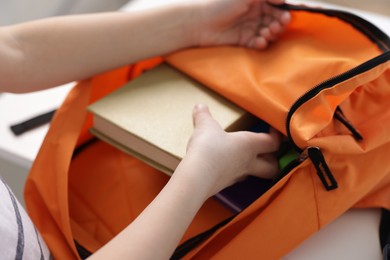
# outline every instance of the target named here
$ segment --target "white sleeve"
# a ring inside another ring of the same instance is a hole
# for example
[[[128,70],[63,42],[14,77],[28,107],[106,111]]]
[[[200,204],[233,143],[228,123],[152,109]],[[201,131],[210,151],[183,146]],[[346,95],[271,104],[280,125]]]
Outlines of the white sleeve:
[[[1,259],[5,260],[10,259],[20,260],[25,259],[52,259],[49,251],[45,243],[33,224],[31,220],[10,189],[0,177],[0,233],[1,235],[0,250]]]

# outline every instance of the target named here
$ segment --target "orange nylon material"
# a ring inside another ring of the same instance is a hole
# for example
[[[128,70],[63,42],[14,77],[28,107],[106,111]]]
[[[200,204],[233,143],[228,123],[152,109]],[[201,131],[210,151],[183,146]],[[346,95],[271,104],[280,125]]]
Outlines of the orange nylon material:
[[[45,240],[55,259],[79,259],[74,240],[92,253],[110,240],[134,219],[150,202],[166,183],[167,179],[166,175],[102,142],[97,142],[88,145],[86,149],[78,153],[72,158],[76,147],[86,143],[92,136],[87,132],[92,123],[91,116],[86,111],[87,105],[121,86],[131,78],[138,76],[145,70],[159,64],[163,59],[155,58],[132,66],[123,68],[97,76],[90,80],[80,82],[71,91],[53,119],[50,129],[28,177],[25,189],[25,199],[28,211],[32,219]],[[230,216],[231,212],[214,200],[209,199],[198,213],[183,239],[187,239],[207,229]]]
[[[223,95],[237,104],[261,118],[286,135],[285,117],[293,102],[308,90],[319,83],[356,66],[382,53],[368,38],[345,23],[336,18],[331,18],[323,15],[300,12],[292,12],[292,22],[283,35],[265,51],[259,51],[242,48],[228,47],[222,47],[195,49],[180,52],[167,57],[167,61],[181,70]]]
[[[160,191],[168,180],[168,176],[156,170],[134,158],[102,142],[96,142],[75,157],[69,171],[69,195],[70,219],[74,238],[89,251],[94,252],[110,240],[135,219]],[[210,228],[215,224],[230,216],[230,212],[214,199],[210,199],[200,210],[188,230],[183,239],[187,239],[201,232]]]
[[[104,93],[103,86],[107,86],[112,90],[126,82],[128,75],[126,68],[106,73],[97,77],[104,83],[108,79],[112,79],[111,84],[104,84],[100,85],[96,83],[96,79],[82,81],[72,89],[52,120],[50,128],[30,172],[26,181],[24,197],[27,211],[48,245],[54,257],[60,259],[74,259],[78,257],[70,227],[68,200],[68,172],[73,153],[80,135],[87,135],[86,131],[83,132],[84,123],[90,124],[86,118],[86,107],[90,102],[92,87],[97,86],[95,91]],[[136,66],[149,67],[156,63],[152,61],[147,61]],[[118,81],[117,77],[123,79]]]

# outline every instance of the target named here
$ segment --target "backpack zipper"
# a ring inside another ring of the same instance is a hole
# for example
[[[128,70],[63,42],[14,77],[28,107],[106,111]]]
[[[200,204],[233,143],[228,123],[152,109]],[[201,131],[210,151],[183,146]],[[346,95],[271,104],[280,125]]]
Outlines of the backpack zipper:
[[[346,127],[352,134],[356,141],[361,141],[363,140],[363,136],[360,133],[353,125],[348,119],[343,112],[339,106],[338,106],[334,114],[334,118],[336,119]]]
[[[386,34],[380,29],[376,26],[370,22],[354,14],[350,13],[346,11],[332,9],[318,8],[311,7],[300,5],[283,4],[281,5],[272,5],[283,10],[294,11],[302,11],[314,13],[319,13],[327,16],[341,19],[348,23],[356,29],[364,34],[373,42],[384,52],[390,50],[390,37]]]
[[[347,80],[351,78],[367,71],[377,66],[390,60],[390,51],[383,54],[365,62],[360,65],[349,70],[343,73],[333,77],[315,86],[309,90],[296,100],[295,102],[291,107],[287,115],[286,124],[286,129],[287,135],[293,146],[298,152],[302,152],[304,150],[298,146],[294,141],[291,135],[290,124],[291,118],[298,108],[304,104],[309,100],[321,92],[322,90],[333,87],[335,85]]]
[[[287,115],[286,124],[286,129],[287,135],[292,145],[297,151],[301,153],[303,159],[306,153],[313,163],[317,171],[319,177],[325,188],[329,191],[338,188],[337,182],[330,170],[320,148],[318,147],[308,147],[303,149],[296,144],[292,138],[290,126],[291,119],[296,110],[323,90],[332,87],[337,84],[342,82],[367,71],[377,66],[390,60],[390,51],[389,51],[366,62],[343,73],[329,79],[315,86],[309,90],[299,98],[295,102],[291,107]]]
[[[292,146],[299,152],[301,153],[301,157],[294,162],[293,165],[298,165],[302,160],[302,158],[310,158],[317,170],[317,172],[324,186],[327,190],[331,190],[337,188],[337,182],[331,172],[319,147],[308,147],[304,150],[299,147],[294,141],[291,136],[290,127],[291,118],[294,112],[303,104],[324,89],[329,88],[340,82],[344,81],[358,74],[368,70],[377,65],[389,60],[390,54],[390,38],[380,29],[368,21],[358,16],[348,12],[339,10],[324,8],[315,8],[302,5],[297,5],[284,4],[280,5],[274,5],[274,6],[284,10],[295,11],[302,11],[316,13],[320,13],[327,16],[341,19],[348,23],[363,34],[374,43],[377,45],[380,50],[385,53],[372,59],[344,73],[329,79],[324,82],[317,85],[308,91],[303,95],[293,104],[288,113],[286,123],[287,135],[291,141]],[[361,141],[363,137],[360,134],[353,126],[344,115],[339,107],[334,116],[351,131],[352,135],[357,141]]]

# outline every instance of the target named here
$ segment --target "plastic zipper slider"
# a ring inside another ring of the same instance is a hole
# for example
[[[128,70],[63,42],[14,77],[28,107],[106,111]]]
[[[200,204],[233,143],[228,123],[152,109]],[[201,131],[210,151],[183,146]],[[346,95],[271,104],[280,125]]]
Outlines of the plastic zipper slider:
[[[303,160],[308,157],[309,157],[316,169],[318,175],[326,190],[329,191],[338,188],[338,184],[332,173],[329,168],[321,151],[319,147],[307,147],[302,153],[300,158]]]

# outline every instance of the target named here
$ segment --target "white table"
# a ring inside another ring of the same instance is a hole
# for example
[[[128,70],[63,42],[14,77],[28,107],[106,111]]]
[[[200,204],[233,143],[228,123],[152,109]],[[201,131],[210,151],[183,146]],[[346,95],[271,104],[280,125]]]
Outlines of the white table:
[[[49,127],[49,124],[37,128],[27,132],[19,136],[15,136],[10,129],[10,125],[12,125],[57,108],[62,102],[69,90],[74,85],[71,83],[66,85],[48,90],[41,91],[27,94],[10,94],[6,93],[0,94],[0,137],[0,158],[11,162],[25,168],[30,168],[32,161],[34,160]]]

